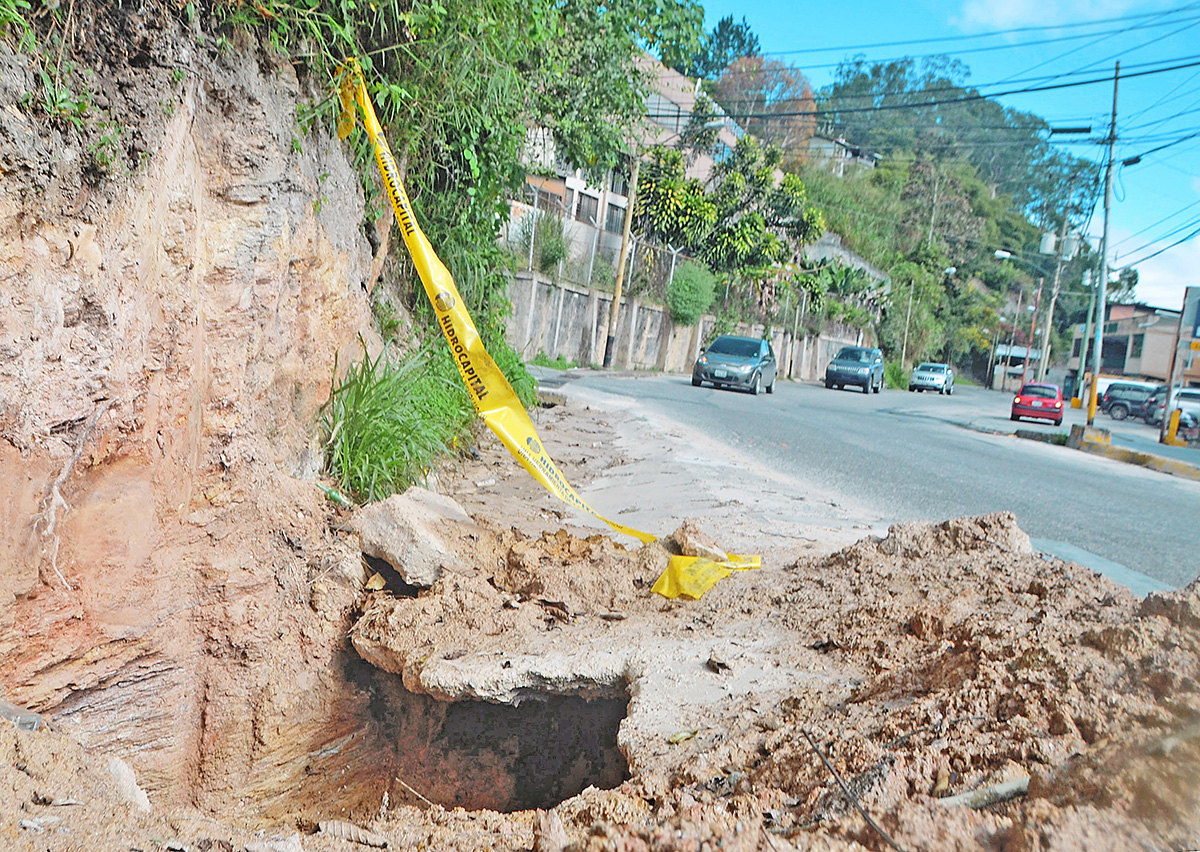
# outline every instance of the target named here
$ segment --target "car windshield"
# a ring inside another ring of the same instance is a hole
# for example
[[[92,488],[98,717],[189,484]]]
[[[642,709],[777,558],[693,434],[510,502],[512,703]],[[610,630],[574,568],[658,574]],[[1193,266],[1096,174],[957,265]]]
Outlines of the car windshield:
[[[1057,397],[1057,393],[1055,388],[1051,386],[1031,384],[1027,384],[1022,387],[1019,396],[1046,398],[1053,399]]]
[[[707,353],[714,354],[750,358],[758,356],[761,345],[759,341],[741,338],[729,337],[719,337],[709,346]]]
[[[846,347],[839,352],[835,360],[848,361],[862,363],[870,363],[872,359],[870,350],[853,347]]]
[[[943,373],[947,370],[946,365],[938,364],[925,363],[918,366],[918,371],[936,373]]]

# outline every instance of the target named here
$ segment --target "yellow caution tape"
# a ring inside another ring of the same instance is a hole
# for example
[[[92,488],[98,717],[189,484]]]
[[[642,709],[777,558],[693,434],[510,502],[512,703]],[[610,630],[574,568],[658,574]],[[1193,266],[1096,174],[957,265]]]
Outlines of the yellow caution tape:
[[[652,591],[668,598],[681,597],[692,600],[698,600],[719,581],[731,575],[735,571],[761,568],[761,559],[759,555],[748,556],[729,554],[727,561],[717,562],[701,557],[677,556],[672,557],[667,568],[654,584]]]
[[[602,517],[576,493],[544,449],[527,414],[511,386],[486,350],[457,290],[452,277],[415,220],[397,166],[373,109],[358,63],[352,59],[342,66],[339,93],[342,109],[338,122],[338,136],[343,139],[353,130],[355,118],[353,106],[355,99],[362,112],[364,127],[374,147],[376,160],[407,246],[477,413],[527,471],[559,499],[605,522],[614,530],[646,542],[654,541],[658,537]]]
[[[405,241],[477,413],[511,453],[532,476],[559,499],[605,522],[614,530],[648,543],[658,537],[603,517],[575,492],[543,447],[530,420],[513,389],[486,350],[450,274],[416,222],[396,164],[373,109],[358,63],[352,59],[342,67],[339,94],[342,109],[337,124],[338,138],[345,139],[355,124],[355,100],[363,114],[363,124],[374,147],[376,160]],[[760,567],[760,557],[730,554],[727,561],[718,563],[699,557],[674,556],[651,590],[668,598],[682,597],[697,600],[720,580],[736,571]]]

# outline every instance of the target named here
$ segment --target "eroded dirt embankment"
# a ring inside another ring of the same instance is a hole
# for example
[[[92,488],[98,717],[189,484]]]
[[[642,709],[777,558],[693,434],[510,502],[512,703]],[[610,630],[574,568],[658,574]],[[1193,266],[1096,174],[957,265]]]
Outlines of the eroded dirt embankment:
[[[91,138],[29,106],[23,97],[41,85],[35,58],[0,47],[0,600],[0,694],[46,714],[87,746],[121,752],[147,787],[167,801],[227,802],[235,786],[271,797],[303,777],[311,755],[361,727],[354,705],[346,712],[343,623],[362,572],[358,553],[328,526],[329,507],[310,480],[319,463],[316,416],[329,391],[335,355],[345,364],[360,354],[359,334],[372,339],[367,293],[373,262],[362,228],[362,192],[340,146],[319,130],[300,139],[294,111],[304,92],[292,66],[261,59],[253,44],[218,54],[210,37],[171,15],[140,15],[127,4],[74,4],[73,66],[94,72],[70,81],[120,133],[110,171],[95,175]]]

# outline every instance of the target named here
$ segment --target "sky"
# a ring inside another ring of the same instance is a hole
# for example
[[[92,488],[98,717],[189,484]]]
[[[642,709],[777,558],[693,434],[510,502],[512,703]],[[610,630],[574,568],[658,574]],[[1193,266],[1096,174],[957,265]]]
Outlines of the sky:
[[[963,61],[971,71],[966,84],[988,93],[1094,80],[1099,82],[997,97],[1003,105],[1039,115],[1055,127],[1092,126],[1091,134],[1052,137],[1067,152],[1103,164],[1112,111],[1114,63],[1121,62],[1121,79],[1117,89],[1115,168],[1109,220],[1109,263],[1115,268],[1133,265],[1140,273],[1135,299],[1153,306],[1179,310],[1186,286],[1200,286],[1200,0],[914,0],[859,0],[853,3],[798,3],[794,0],[702,0],[709,30],[725,15],[746,20],[759,39],[762,54],[798,66],[816,89],[831,82],[839,61],[860,54],[869,62],[941,54]],[[1103,228],[1103,206],[1098,202],[1083,237],[1098,248]],[[1124,166],[1123,161],[1141,156],[1140,162]]]

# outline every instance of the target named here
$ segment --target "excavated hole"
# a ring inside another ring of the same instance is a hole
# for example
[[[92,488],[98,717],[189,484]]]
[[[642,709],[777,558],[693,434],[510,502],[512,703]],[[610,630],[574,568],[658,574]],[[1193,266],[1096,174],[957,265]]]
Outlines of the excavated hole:
[[[448,808],[485,809],[507,812],[532,808],[549,808],[591,786],[611,790],[629,777],[627,761],[616,746],[617,730],[628,709],[628,694],[583,697],[528,693],[514,706],[477,701],[443,702],[406,690],[399,677],[360,661],[350,664],[347,675],[370,694],[369,711],[386,755],[377,755],[388,779],[359,779],[372,789],[386,788],[393,803],[421,804],[408,787],[427,799]]]

